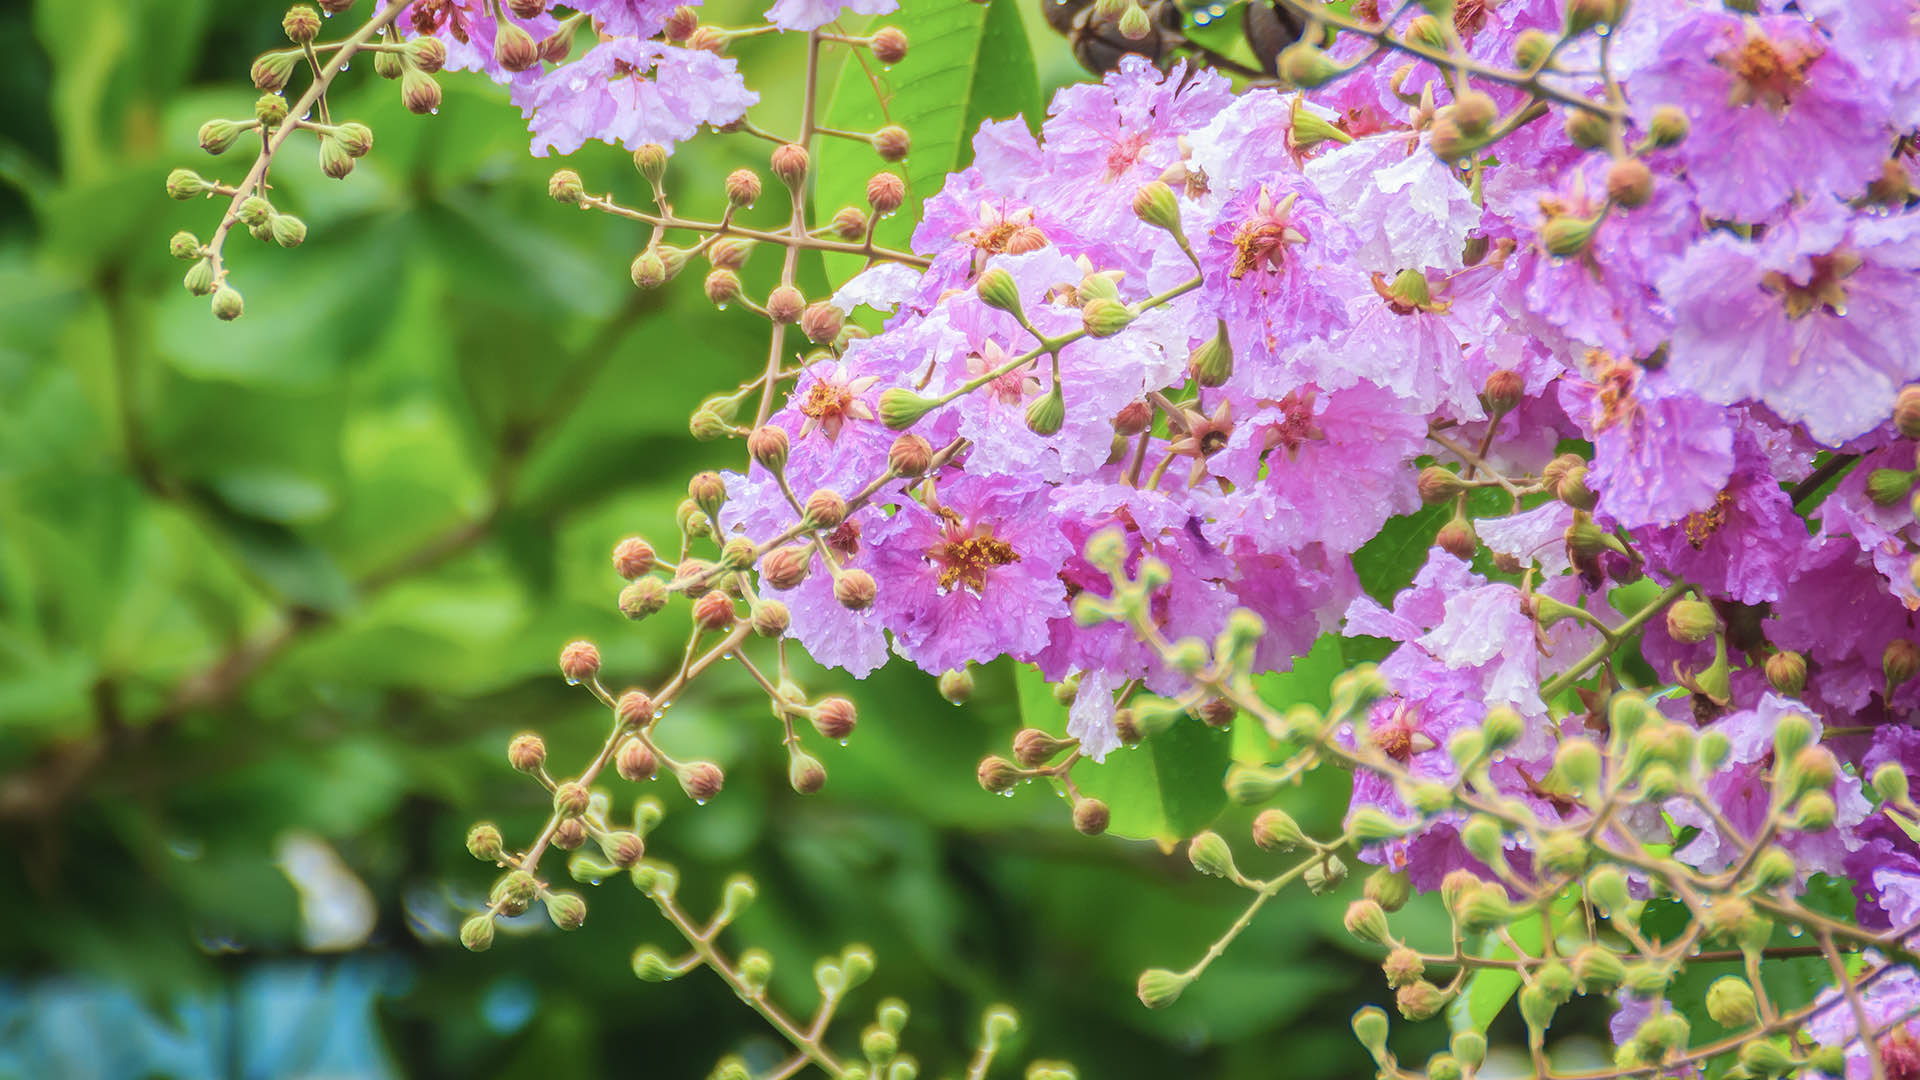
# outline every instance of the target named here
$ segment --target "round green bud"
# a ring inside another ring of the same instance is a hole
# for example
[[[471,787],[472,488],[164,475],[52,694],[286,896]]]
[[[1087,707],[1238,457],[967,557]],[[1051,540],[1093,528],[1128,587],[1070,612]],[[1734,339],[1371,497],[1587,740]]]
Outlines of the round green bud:
[[[484,952],[491,948],[495,935],[494,917],[489,913],[480,913],[467,919],[461,924],[460,939],[463,946],[471,952]]]
[[[1193,980],[1191,976],[1161,968],[1151,968],[1140,974],[1137,985],[1137,996],[1144,1006],[1150,1009],[1164,1008],[1174,1003]]]
[[[1730,1029],[1742,1029],[1754,1023],[1758,1015],[1756,996],[1751,986],[1740,976],[1728,975],[1716,980],[1709,988],[1705,1001],[1708,1014],[1715,1022]]]
[[[666,982],[675,978],[679,975],[665,954],[656,945],[641,945],[632,955],[631,967],[635,975],[643,981],[652,982]]]

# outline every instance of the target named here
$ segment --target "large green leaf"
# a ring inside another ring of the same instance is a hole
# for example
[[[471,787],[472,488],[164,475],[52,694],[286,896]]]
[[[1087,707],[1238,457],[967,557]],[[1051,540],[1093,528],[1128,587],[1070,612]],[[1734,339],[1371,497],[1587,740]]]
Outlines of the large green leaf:
[[[1081,794],[1106,801],[1111,812],[1108,832],[1124,837],[1153,840],[1169,851],[1175,843],[1209,826],[1226,806],[1223,778],[1231,757],[1232,736],[1195,721],[1182,720],[1137,747],[1113,751],[1102,764],[1089,763],[1075,768],[1073,779]],[[1023,722],[1057,734],[1064,731],[1068,714],[1038,671],[1023,664],[1015,672]]]
[[[906,24],[912,38],[908,57],[894,68],[881,68],[865,50],[852,51],[842,65],[823,122],[837,131],[871,132],[887,124],[901,125],[912,135],[908,158],[891,168],[905,177],[908,193],[902,210],[880,225],[875,238],[884,245],[903,249],[910,237],[922,202],[940,189],[947,174],[965,166],[971,158],[971,137],[983,121],[1023,114],[1032,122],[1039,114],[1041,102],[1035,66],[1016,0],[919,0]],[[814,193],[815,209],[823,221],[844,205],[863,207],[866,179],[887,166],[863,143],[828,137],[820,149],[819,181]],[[827,262],[830,279],[838,283],[861,268],[857,256],[833,256]],[[895,20],[884,16],[875,19],[869,29]]]

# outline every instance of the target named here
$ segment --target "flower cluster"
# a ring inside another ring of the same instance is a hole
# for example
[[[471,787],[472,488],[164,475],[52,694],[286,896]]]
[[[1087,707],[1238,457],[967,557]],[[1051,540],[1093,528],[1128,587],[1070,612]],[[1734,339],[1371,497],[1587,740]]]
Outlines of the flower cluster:
[[[810,114],[769,160],[795,209],[784,233],[734,223],[763,187],[752,169],[727,178],[728,214],[709,223],[676,216],[666,195],[669,151],[701,126],[732,127],[756,99],[722,51],[729,35],[658,1],[584,0],[558,16],[541,3],[417,0],[382,10],[405,79],[426,66],[473,69],[509,86],[542,154],[598,139],[631,147],[657,206],[625,208],[557,172],[554,199],[652,226],[631,276],[653,288],[704,256],[707,298],[772,324],[765,370],[699,406],[692,434],[745,442],[742,467],[692,478],[673,559],[636,537],[616,549],[621,611],[638,620],[687,600],[694,621],[681,669],[654,694],[609,695],[584,644],[561,659],[616,715],[604,752],[574,781],[515,760],[556,793],[555,820],[525,854],[480,845],[516,884],[474,926],[544,890],[534,877],[542,850],[596,839],[621,868],[640,860],[587,787],[608,763],[633,781],[667,770],[699,801],[720,790],[716,765],[674,761],[656,741],[657,711],[712,663],[740,663],[769,694],[800,792],[825,781],[796,720],[835,740],[853,726],[845,698],[810,699],[789,677],[786,643],[858,678],[899,657],[964,696],[969,666],[1006,658],[1036,667],[1069,704],[1061,731],[1029,730],[978,769],[989,791],[1042,775],[1061,782],[1081,832],[1104,832],[1110,808],[1076,788],[1070,771],[1191,718],[1255,722],[1291,757],[1228,782],[1255,802],[1321,762],[1354,770],[1346,833],[1319,843],[1271,809],[1254,826],[1261,848],[1306,848],[1296,870],[1265,881],[1244,877],[1218,835],[1193,838],[1193,864],[1268,897],[1290,880],[1337,886],[1343,850],[1377,866],[1347,928],[1377,946],[1404,1015],[1430,1017],[1479,969],[1516,971],[1536,1077],[1554,1075],[1544,1033],[1574,993],[1614,993],[1620,1075],[1684,1075],[1718,1056],[1740,1075],[1920,1076],[1920,986],[1905,963],[1920,916],[1920,821],[1906,790],[1920,763],[1920,385],[1920,219],[1915,174],[1920,25],[1910,3],[1641,4],[1610,0],[1427,0],[1397,7],[1284,0],[1302,32],[1254,85],[1134,49],[1100,82],[1063,89],[1040,124],[989,121],[974,136],[972,162],[923,203],[909,251],[875,245],[875,223],[905,207],[901,176],[883,169],[829,226],[806,219],[814,136],[854,137],[896,163],[910,146],[906,131],[823,132]],[[1253,688],[1329,635],[1384,659],[1336,687],[1331,711],[1287,710]],[[1736,962],[1705,1008],[1741,1038],[1695,1047],[1667,991],[1684,966]],[[1759,961],[1804,948],[1832,964],[1829,996],[1796,1010],[1769,1000]],[[1384,921],[1413,892],[1440,894],[1456,928],[1450,952],[1410,949]],[[793,268],[802,249],[863,256],[868,267],[828,296],[804,297]],[[838,3],[778,0],[767,17],[819,48]],[[778,285],[749,298],[738,274],[756,242],[787,250]],[[1399,581],[1362,576],[1363,550],[1381,544],[1425,552]],[[1816,874],[1853,882],[1850,922],[1800,902]],[[1472,1075],[1486,1051],[1469,1037],[1427,1065],[1431,1077]],[[1206,962],[1142,978],[1142,999],[1168,1005]],[[1122,0],[1085,9],[1143,41],[1142,6]],[[1384,1016],[1355,1023],[1386,1076],[1409,1074],[1385,1048]],[[1652,935],[1643,916],[1660,903],[1684,914],[1685,930]],[[744,654],[751,636],[775,639],[778,666],[764,671]],[[884,31],[855,42],[897,60],[906,38]],[[1775,925],[1812,929],[1818,947],[1776,942]],[[1537,912],[1549,934],[1525,946],[1512,928]],[[189,237],[175,247],[199,269],[219,256]],[[1424,978],[1427,965],[1458,969],[1445,988]],[[586,19],[598,43],[567,59]]]

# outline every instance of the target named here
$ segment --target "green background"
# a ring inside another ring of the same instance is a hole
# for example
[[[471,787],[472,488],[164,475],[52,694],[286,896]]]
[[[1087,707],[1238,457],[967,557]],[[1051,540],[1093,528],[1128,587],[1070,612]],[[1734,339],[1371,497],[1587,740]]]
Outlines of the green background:
[[[654,294],[632,290],[624,271],[646,237],[639,226],[554,205],[505,94],[471,77],[449,77],[438,117],[414,118],[369,70],[342,78],[333,114],[370,123],[377,143],[345,184],[323,179],[303,143],[274,171],[276,202],[311,226],[304,248],[281,252],[239,235],[227,249],[248,315],[226,326],[182,290],[165,242],[176,229],[210,232],[218,206],[166,200],[162,180],[177,165],[233,180],[245,150],[209,162],[194,140],[203,119],[250,114],[249,60],[280,43],[277,8],[238,0],[62,0],[1,10],[0,211],[0,841],[0,1075],[704,1075],[722,1053],[776,1053],[766,1029],[706,972],[664,987],[635,981],[627,961],[637,943],[676,944],[652,908],[624,884],[590,890],[587,927],[566,937],[535,920],[476,956],[450,937],[492,878],[461,849],[468,825],[486,817],[522,844],[544,818],[546,795],[504,765],[505,743],[523,729],[544,733],[557,771],[586,760],[603,734],[605,713],[556,675],[559,645],[581,635],[599,641],[613,685],[653,684],[677,660],[681,610],[636,627],[617,616],[609,546],[634,531],[665,541],[690,472],[736,463],[739,448],[686,437],[693,406],[760,368],[765,332],[740,310],[716,314],[699,295],[699,267]],[[836,1030],[847,1048],[883,994],[904,997],[915,1011],[904,1042],[934,1076],[959,1070],[988,1003],[1010,1003],[1026,1023],[998,1076],[1030,1057],[1070,1059],[1088,1076],[1357,1076],[1370,1068],[1346,1028],[1354,1007],[1387,998],[1376,971],[1336,932],[1345,899],[1288,891],[1175,1008],[1149,1014],[1132,995],[1141,968],[1186,965],[1238,914],[1245,895],[1143,842],[1077,836],[1061,799],[1033,786],[1004,801],[977,788],[973,766],[1021,726],[1012,670],[983,670],[974,703],[957,710],[899,665],[859,684],[808,669],[809,691],[849,693],[863,717],[849,747],[813,746],[832,776],[824,794],[804,799],[788,790],[775,726],[750,683],[723,669],[673,710],[668,747],[725,764],[727,791],[704,809],[656,784],[670,811],[652,852],[681,866],[688,906],[704,912],[731,871],[753,872],[763,896],[726,941],[773,951],[781,999],[811,1008],[811,960],[856,939],[875,946],[880,968]],[[274,860],[290,831],[323,840],[378,903],[373,935],[345,954],[303,950],[299,896]],[[1038,89],[1017,34],[977,53],[985,101],[1015,100],[1080,76],[1029,4]],[[677,153],[670,176],[680,210],[712,211],[729,168],[764,165],[765,144],[745,137],[700,139]],[[775,130],[791,125],[799,64],[793,43],[757,38],[736,49],[767,101],[754,119]],[[566,164],[636,206],[641,187],[623,152],[593,143]],[[1345,800],[1337,775],[1288,799],[1310,830],[1334,827]],[[838,143],[821,160],[854,191],[877,161]],[[944,172],[936,138],[918,130],[909,175]],[[1244,811],[1217,826],[1247,852]],[[764,289],[773,256],[752,263],[748,288]],[[708,17],[738,23],[752,8],[721,4]],[[907,1],[907,31],[939,3]],[[809,258],[803,282],[816,295],[826,271]],[[1282,868],[1253,852],[1242,863],[1255,874]],[[924,53],[887,76],[908,86]],[[1403,1048],[1417,1061],[1442,1033]]]

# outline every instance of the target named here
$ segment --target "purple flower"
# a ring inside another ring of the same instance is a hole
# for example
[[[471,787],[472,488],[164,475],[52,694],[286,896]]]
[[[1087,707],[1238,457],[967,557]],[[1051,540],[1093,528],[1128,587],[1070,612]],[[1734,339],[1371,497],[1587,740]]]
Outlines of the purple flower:
[[[1008,654],[1025,660],[1047,646],[1049,620],[1067,614],[1066,591],[1056,572],[1070,551],[1048,509],[1046,491],[1011,477],[986,477],[963,474],[943,478],[928,505],[904,501],[895,514],[869,530],[873,573],[879,588],[876,607],[895,636],[895,650],[928,672],[938,673]]]
[[[1282,178],[1228,199],[1197,240],[1204,268],[1204,292],[1228,327],[1237,354],[1256,366],[1278,359],[1283,349],[1305,340],[1324,338],[1347,325],[1346,298],[1364,287],[1347,262],[1356,245],[1350,230],[1332,214],[1316,190],[1300,179]]]
[[[514,87],[511,97],[531,123],[534,156],[545,156],[551,151],[570,154],[592,139],[633,149],[651,142],[668,148],[692,136],[701,124],[722,125],[738,120],[759,97],[744,87],[734,61],[703,50],[686,49],[633,38],[617,38],[600,43],[575,62],[556,67],[532,82]]]
[[[1876,0],[1870,4],[1846,0],[1799,0],[1799,10],[1819,20],[1836,44],[1860,70],[1873,73],[1868,85],[1881,91],[1893,113],[1893,122],[1903,131],[1920,126],[1920,4],[1913,0]]]
[[[1879,1038],[1879,1053],[1889,1079],[1914,1075],[1920,1068],[1920,1042],[1916,1041],[1915,1013],[1920,1013],[1920,974],[1901,964],[1887,965],[1886,958],[1870,953],[1877,971],[1859,996],[1872,1032],[1892,1023],[1893,1029]],[[1837,989],[1828,988],[1816,1000],[1817,1008],[1804,1025],[1816,1043],[1827,1046],[1844,1046],[1846,1066],[1844,1080],[1867,1080],[1873,1074],[1868,1051],[1860,1040],[1859,1026],[1849,1002]]]
[[[1114,720],[1116,692],[1125,680],[1102,670],[1093,670],[1081,676],[1069,714],[1066,733],[1079,740],[1081,750],[1097,763],[1103,763],[1106,755],[1120,746],[1121,742]]]
[[[1479,224],[1483,214],[1466,185],[1424,145],[1397,133],[1383,133],[1328,150],[1304,166],[1305,175],[1322,194],[1330,208],[1351,228],[1359,243],[1350,259],[1360,270],[1391,275],[1403,269],[1460,269],[1467,237]]]
[[[1758,243],[1746,243],[1723,231],[1695,244],[1682,261],[1660,277],[1660,291],[1674,310],[1677,323],[1669,371],[1675,381],[1714,403],[1761,400],[1783,419],[1804,424],[1814,440],[1831,446],[1872,430],[1888,418],[1898,386],[1920,373],[1920,212],[1884,217],[1853,216],[1832,202],[1818,200],[1792,213]]]
[[[1756,440],[1743,432],[1736,444],[1736,465],[1728,484],[1705,510],[1690,513],[1677,524],[1655,529],[1644,529],[1635,534],[1635,545],[1658,575],[1699,585],[1711,595],[1746,604],[1759,604],[1779,599],[1801,567],[1809,540],[1806,527],[1772,472]]]
[[[1725,409],[1708,404],[1674,386],[1670,376],[1650,377],[1636,364],[1601,353],[1591,356],[1590,381],[1561,380],[1560,397],[1568,412],[1590,432],[1595,446],[1588,483],[1600,493],[1599,511],[1627,528],[1669,524],[1712,508],[1733,470],[1733,430]]]
[[[395,24],[407,36],[431,35],[440,39],[448,52],[444,67],[449,70],[479,72],[495,82],[520,87],[537,80],[543,73],[539,64],[518,72],[507,71],[495,57],[495,40],[499,26],[484,0],[415,0],[396,20]],[[537,42],[555,32],[559,23],[549,15],[541,15],[529,20],[517,20],[503,13],[502,17],[523,29]]]
[[[1879,506],[1868,496],[1867,479],[1878,469],[1908,470],[1913,468],[1920,445],[1910,440],[1901,439],[1864,455],[1820,505],[1821,536],[1850,536],[1870,558],[1885,580],[1888,589],[1910,607],[1920,607],[1920,598],[1909,571],[1920,543],[1920,528],[1906,498],[1887,506]]]
[[[843,13],[870,15],[888,14],[898,9],[898,0],[777,0],[764,14],[772,24],[784,30],[799,31],[811,31],[840,18]]]
[[[666,23],[668,15],[680,4],[680,0],[570,0],[566,5],[576,11],[591,15],[605,34],[617,37],[649,38],[660,32]]]
[[[1877,174],[1885,153],[1886,114],[1874,82],[1803,18],[1791,16],[1743,18],[1733,13],[1695,8],[1666,34],[1657,53],[1628,80],[1629,96],[1643,108],[1675,103],[1688,114],[1692,129],[1678,149],[1703,210],[1712,217],[1759,223],[1790,202],[1795,194],[1852,196]]]

